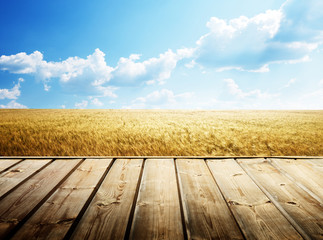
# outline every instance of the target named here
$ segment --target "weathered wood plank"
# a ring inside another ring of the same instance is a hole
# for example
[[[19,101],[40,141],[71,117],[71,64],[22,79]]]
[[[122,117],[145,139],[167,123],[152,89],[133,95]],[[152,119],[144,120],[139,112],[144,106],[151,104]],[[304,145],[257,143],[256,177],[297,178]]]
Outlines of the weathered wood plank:
[[[272,203],[268,198],[258,187],[234,159],[206,161],[225,198],[229,205],[244,235],[248,239],[303,239],[294,228]]]
[[[184,159],[177,159],[176,162],[179,179],[179,183],[183,204],[184,217],[187,231],[187,235],[189,239],[243,239],[242,233],[240,231],[235,220],[232,215],[215,182],[204,160]]]
[[[307,161],[313,168],[313,170],[318,172],[321,173],[323,172],[323,159],[308,159]]]
[[[1,173],[11,166],[21,161],[23,159],[1,159],[0,162],[0,173]]]
[[[241,166],[253,177],[257,184],[263,187],[271,196],[278,208],[282,207],[286,212],[297,225],[295,225],[298,231],[303,230],[302,236],[309,239],[321,239],[323,235],[323,209],[319,202],[308,194],[307,192],[300,188],[292,181],[281,173],[266,160],[262,159],[247,159],[245,160],[238,160]]]
[[[129,217],[133,203],[143,162],[143,159],[116,159],[109,172],[85,213],[76,228],[71,239],[123,239],[125,234]]]
[[[270,159],[270,161],[273,165],[287,176],[293,181],[306,191],[323,205],[323,172],[313,170],[313,165],[306,160],[297,160],[275,159]]]
[[[12,189],[18,184],[22,182],[22,181],[26,179],[48,163],[51,161],[49,160],[25,160],[6,171],[1,174],[0,175],[0,197],[1,197],[6,193]]]
[[[63,239],[69,229],[98,183],[102,176],[109,166],[113,159],[86,159],[55,192],[22,227],[14,236],[12,239]]]
[[[130,235],[130,239],[183,239],[183,232],[179,199],[177,185],[175,168],[173,159],[147,159],[145,165],[136,207],[132,226]]]
[[[0,239],[4,239],[14,227],[21,221],[52,191],[55,186],[61,182],[64,177],[82,160],[56,160],[44,169],[24,183],[16,189],[1,200],[0,205]]]

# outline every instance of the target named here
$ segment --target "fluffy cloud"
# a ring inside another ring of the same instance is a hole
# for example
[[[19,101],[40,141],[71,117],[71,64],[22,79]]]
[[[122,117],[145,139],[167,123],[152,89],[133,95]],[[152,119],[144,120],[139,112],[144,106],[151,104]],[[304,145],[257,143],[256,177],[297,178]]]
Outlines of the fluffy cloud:
[[[85,109],[87,107],[88,103],[88,101],[84,100],[83,101],[75,103],[75,108],[80,109]]]
[[[95,99],[92,99],[91,103],[96,106],[103,106],[104,104],[97,98],[93,98]]]
[[[254,71],[263,72],[268,71],[268,64],[273,63],[296,63],[308,58],[308,54],[315,50],[323,40],[322,15],[322,1],[318,0],[289,0],[278,10],[270,10],[250,18],[243,16],[228,21],[214,17],[211,18],[207,24],[210,31],[199,39],[195,51],[196,62],[203,65],[217,68],[221,70],[229,70],[233,69],[245,71]]]
[[[145,82],[148,84],[152,84],[156,82],[163,84],[166,79],[170,78],[172,72],[175,68],[179,60],[186,58],[191,57],[193,53],[193,49],[183,48],[185,49],[180,49],[175,52],[169,50],[162,54],[160,54],[158,58],[151,58],[147,60],[141,62],[137,62],[141,56],[137,54],[133,54],[128,57],[130,58],[120,58],[118,64],[113,73],[112,83],[121,84],[127,84],[125,85],[134,84],[140,82]]]
[[[17,101],[13,100],[8,103],[9,104],[3,105],[1,103],[0,108],[15,109],[23,109],[28,107],[26,106],[16,102]]]
[[[176,104],[180,103],[182,104],[191,99],[194,94],[192,92],[188,92],[179,94],[174,94],[174,92],[170,90],[166,89],[162,89],[153,92],[144,97],[140,97],[133,100],[132,105],[124,107],[125,108],[135,109],[150,108],[176,108]]]
[[[102,85],[110,80],[113,68],[108,66],[105,61],[105,54],[97,48],[94,53],[90,55],[85,59],[77,57],[72,57],[60,62],[48,62],[43,59],[43,54],[37,51],[29,55],[25,53],[19,53],[15,55],[7,56],[4,55],[0,57],[0,69],[10,71],[8,72],[19,74],[32,74],[44,83],[44,91],[49,91],[50,87],[49,83],[52,78],[59,78],[62,85],[69,87],[76,90],[85,89],[90,91]]]
[[[37,69],[38,66],[42,64],[43,59],[43,55],[39,51],[35,51],[35,52],[29,55],[23,52],[18,54],[14,55],[7,56],[3,55],[0,58],[0,65],[2,70],[6,70],[17,74],[22,74],[35,73]]]
[[[158,82],[162,83],[171,76],[171,73],[179,60],[192,56],[193,50],[184,48],[176,51],[169,50],[162,54],[157,58],[151,58],[139,63],[140,55],[136,54],[129,55],[129,58],[120,58],[116,67],[108,66],[105,59],[105,54],[97,48],[94,53],[90,55],[86,58],[72,57],[60,62],[48,62],[43,59],[43,54],[36,50],[33,54],[20,53],[8,56],[2,55],[0,58],[0,69],[17,74],[30,74],[34,75],[36,79],[43,81],[45,91],[50,91],[50,81],[54,78],[58,78],[65,90],[80,93],[93,93],[97,92],[105,96],[116,97],[114,92],[117,88],[112,86],[139,84],[146,81],[150,83]]]
[[[271,94],[264,92],[260,91],[262,90],[257,89],[247,92],[245,92],[237,85],[233,79],[226,79],[224,80],[226,83],[230,94],[236,97],[241,99],[250,97],[260,99],[269,99],[278,96],[277,94]]]
[[[20,91],[20,82],[21,82],[25,81],[21,78],[20,79],[19,77],[18,82],[12,89],[0,89],[0,99],[17,99],[21,92]]]

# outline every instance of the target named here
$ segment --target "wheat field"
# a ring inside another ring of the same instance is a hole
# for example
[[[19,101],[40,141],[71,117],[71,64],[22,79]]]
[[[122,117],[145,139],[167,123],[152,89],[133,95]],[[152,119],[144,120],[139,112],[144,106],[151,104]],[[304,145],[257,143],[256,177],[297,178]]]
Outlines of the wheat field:
[[[41,110],[26,109],[28,110],[0,110],[0,155],[9,156],[187,156],[304,156],[323,156],[323,111],[195,111],[173,110]]]

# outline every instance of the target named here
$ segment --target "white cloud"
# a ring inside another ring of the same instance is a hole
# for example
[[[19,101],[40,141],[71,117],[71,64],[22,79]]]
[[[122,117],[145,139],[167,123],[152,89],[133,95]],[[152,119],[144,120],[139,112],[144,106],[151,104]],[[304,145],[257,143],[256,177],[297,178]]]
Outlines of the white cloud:
[[[35,51],[35,52],[29,55],[23,52],[18,54],[14,55],[7,56],[3,55],[0,58],[0,65],[2,70],[7,70],[13,73],[19,74],[23,74],[32,73],[36,72],[37,66],[41,65],[43,59],[43,55],[39,51]]]
[[[50,81],[54,78],[58,78],[61,84],[69,89],[74,89],[77,91],[83,90],[92,92],[97,91],[97,87],[102,85],[110,80],[113,68],[107,65],[105,61],[105,54],[97,48],[94,53],[90,55],[85,59],[77,57],[72,57],[60,62],[48,62],[43,59],[43,54],[36,50],[33,54],[19,53],[15,55],[7,56],[4,55],[0,57],[0,69],[8,71],[12,73],[21,74],[31,74],[44,83],[44,91],[50,91]]]
[[[88,101],[84,100],[81,102],[79,102],[75,103],[75,108],[81,109],[85,109],[87,107],[88,103]]]
[[[224,82],[226,82],[230,94],[237,97],[241,99],[249,97],[254,97],[260,99],[267,99],[278,96],[278,94],[270,94],[262,91],[258,89],[253,90],[248,92],[244,92],[237,84],[233,79],[224,79]]]
[[[22,82],[24,81],[23,78],[19,78],[18,81],[18,83],[14,85],[15,86],[11,89],[0,89],[0,99],[17,99],[20,94],[21,94],[20,89],[20,82]]]
[[[66,105],[61,105],[62,110],[63,109],[66,109]]]
[[[193,49],[182,48],[176,51],[169,50],[162,54],[160,54],[158,58],[151,58],[142,62],[138,62],[141,56],[137,54],[133,54],[128,57],[130,58],[121,58],[112,74],[113,74],[111,81],[112,84],[124,84],[129,85],[136,84],[142,82],[146,82],[148,85],[157,82],[160,84],[164,83],[166,79],[170,78],[172,72],[175,68],[179,60],[186,58],[191,57],[193,53]]]
[[[269,72],[268,64],[279,63],[293,64],[310,60],[308,54],[315,50],[323,41],[323,25],[321,24],[323,19],[323,11],[316,8],[323,5],[319,0],[289,0],[278,10],[268,10],[251,18],[243,16],[229,20],[220,19],[216,17],[211,17],[207,24],[209,32],[200,38],[195,49],[195,61],[200,64],[211,67],[215,67],[218,71],[231,70],[258,72]]]
[[[75,57],[70,57],[64,61],[56,62],[48,62],[43,59],[43,54],[36,50],[33,54],[19,53],[15,55],[6,56],[4,55],[0,57],[0,69],[8,71],[17,74],[32,74],[37,79],[43,82],[45,91],[49,91],[51,79],[59,79],[61,85],[65,91],[76,92],[80,94],[84,93],[93,95],[98,94],[103,94],[104,96],[117,97],[114,92],[117,88],[114,86],[125,85],[137,85],[143,82],[150,84],[157,82],[161,84],[165,82],[170,76],[176,65],[179,60],[190,57],[193,53],[193,49],[183,48],[176,51],[169,50],[155,58],[151,58],[140,62],[140,55],[136,54],[129,55],[129,58],[121,58],[115,67],[108,66],[105,60],[105,55],[100,49],[96,49],[94,53],[85,58]]]
[[[28,107],[26,106],[16,102],[17,101],[13,100],[8,103],[9,104],[3,105],[1,103],[0,108],[15,109],[24,109]]]
[[[133,109],[154,108],[152,109],[161,108],[176,108],[176,107],[185,105],[185,103],[193,97],[194,93],[190,92],[187,92],[179,94],[174,94],[174,92],[170,90],[166,89],[162,89],[153,92],[144,97],[140,97],[133,100],[131,105],[123,108],[127,108]]]
[[[91,103],[96,106],[103,106],[104,104],[97,98],[93,98],[95,99],[92,99]]]

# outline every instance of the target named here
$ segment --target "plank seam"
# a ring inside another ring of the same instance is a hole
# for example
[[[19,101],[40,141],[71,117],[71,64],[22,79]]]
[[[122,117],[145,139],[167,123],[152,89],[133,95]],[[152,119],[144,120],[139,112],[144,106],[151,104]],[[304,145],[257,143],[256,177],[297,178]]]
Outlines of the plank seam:
[[[323,205],[322,199],[314,193],[301,183],[299,182],[294,178],[290,175],[284,170],[275,163],[273,162],[269,159],[267,159],[268,163],[274,167],[276,169],[282,174],[284,175],[296,185],[307,193],[316,200],[322,205]]]
[[[269,199],[278,210],[290,223],[294,228],[304,239],[308,240],[312,239],[308,235],[298,224],[286,211],[276,199],[259,183],[252,174],[249,170],[242,166],[237,160],[238,159],[234,159],[241,167],[245,172],[254,182],[258,187]]]
[[[69,229],[65,235],[63,239],[65,240],[70,239],[82,218],[84,214],[88,208],[95,196],[97,192],[101,186],[103,182],[110,170],[116,159],[114,157],[107,167],[105,171],[102,175],[98,182],[94,188],[92,192],[85,203],[77,216],[73,222]]]
[[[145,163],[147,159],[145,158],[144,157],[143,162],[141,168],[141,169],[138,180],[135,193],[133,200],[133,201],[131,209],[129,216],[127,225],[124,237],[124,240],[128,240],[129,239],[132,225],[137,202],[140,188],[143,176],[143,174]]]
[[[54,160],[52,159],[51,161],[45,164],[45,165],[38,169],[33,173],[25,179],[21,181],[21,182],[16,185],[11,189],[4,194],[0,197],[0,202],[3,199],[12,192],[31,178],[37,174],[52,163]]]
[[[22,159],[16,163],[15,163],[12,165],[0,171],[0,175],[1,174],[7,171],[11,168],[17,165],[23,161],[24,160],[26,160],[24,158]]]
[[[214,175],[213,175],[211,170],[207,162],[205,161],[207,161],[205,158],[204,162],[206,165],[215,183],[215,184],[217,187],[221,195],[229,210],[240,231],[242,236],[243,236],[244,239],[247,239],[245,235],[244,235],[242,230],[233,212],[232,211],[232,210],[220,187],[217,182]]]
[[[59,187],[63,182],[65,182],[70,175],[86,160],[84,159],[82,159],[64,176],[53,188],[40,202],[23,218],[11,231],[7,236],[7,239],[9,239],[13,237],[19,230],[28,220],[46,201]],[[52,159],[55,160],[57,159]]]
[[[176,177],[177,188],[179,199],[180,210],[181,216],[182,225],[183,233],[184,240],[186,240],[188,239],[187,230],[185,222],[185,218],[184,214],[183,203],[182,195],[180,190],[180,186],[178,173],[176,161],[176,158],[173,159],[175,169],[175,173]]]

